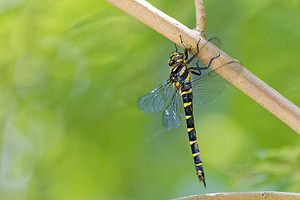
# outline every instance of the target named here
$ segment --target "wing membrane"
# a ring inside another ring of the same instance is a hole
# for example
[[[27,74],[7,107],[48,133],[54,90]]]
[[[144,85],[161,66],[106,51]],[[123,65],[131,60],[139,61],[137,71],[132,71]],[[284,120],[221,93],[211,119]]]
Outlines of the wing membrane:
[[[231,84],[216,72],[210,69],[208,69],[206,70],[201,71],[201,76],[193,75],[192,76],[193,97],[195,105],[196,104],[204,104],[209,102],[213,100],[217,97],[223,92],[224,92],[226,88]]]
[[[180,124],[181,118],[184,112],[183,111],[183,106],[181,101],[181,97],[178,91],[176,90],[175,90],[169,105],[167,107],[164,111],[163,114],[163,123],[166,128],[169,129],[175,128],[179,126]]]
[[[144,95],[139,98],[137,103],[139,108],[142,112],[148,112],[146,113],[153,112],[157,112],[161,110],[163,110],[162,109],[170,99],[171,95],[175,89],[172,85],[169,80],[163,81],[160,85],[150,92]]]

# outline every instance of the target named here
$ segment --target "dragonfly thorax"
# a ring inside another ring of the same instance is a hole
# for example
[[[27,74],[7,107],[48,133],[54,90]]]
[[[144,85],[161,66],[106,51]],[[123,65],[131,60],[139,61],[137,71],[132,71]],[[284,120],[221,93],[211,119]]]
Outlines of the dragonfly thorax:
[[[182,63],[178,63],[178,66],[175,66],[171,69],[170,78],[169,80],[176,86],[177,90],[180,90],[187,85],[190,86],[190,79],[189,70],[186,65]]]

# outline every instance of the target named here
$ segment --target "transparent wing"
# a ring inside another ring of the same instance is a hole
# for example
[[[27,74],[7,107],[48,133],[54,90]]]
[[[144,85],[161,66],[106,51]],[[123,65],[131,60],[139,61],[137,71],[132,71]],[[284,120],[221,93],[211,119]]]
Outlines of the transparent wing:
[[[157,112],[161,110],[170,99],[171,95],[175,89],[172,84],[169,80],[163,81],[160,85],[150,92],[144,95],[139,98],[137,103],[139,108],[142,112]]]
[[[230,84],[230,83],[217,73],[211,69],[210,68],[205,70],[201,70],[201,74],[200,76],[193,74],[191,74],[192,79],[193,95],[193,100],[195,104],[204,104],[209,102],[213,100],[219,96]],[[196,63],[198,63],[198,67],[203,68],[208,66],[196,58],[190,63],[189,67],[196,67]],[[207,41],[210,42],[219,47],[221,46],[221,42],[220,38],[216,37],[211,38]],[[201,48],[200,50],[199,54],[200,52],[201,54]]]
[[[217,97],[223,92],[224,92],[226,88],[231,84],[216,72],[211,69],[208,69],[206,70],[201,71],[201,76],[196,75],[192,74],[192,81],[191,79],[193,90],[193,100],[195,104],[204,104],[209,102],[213,100]]]
[[[181,117],[182,117],[184,112],[182,100],[180,95],[178,91],[176,89],[169,104],[163,113],[163,123],[166,128],[169,129],[175,128],[179,126],[180,125]]]

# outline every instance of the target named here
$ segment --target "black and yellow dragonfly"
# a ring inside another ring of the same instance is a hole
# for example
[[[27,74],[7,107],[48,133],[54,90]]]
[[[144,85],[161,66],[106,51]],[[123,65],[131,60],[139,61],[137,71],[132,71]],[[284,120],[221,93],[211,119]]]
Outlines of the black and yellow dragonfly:
[[[200,181],[206,186],[202,161],[200,155],[194,123],[193,110],[193,103],[198,104],[204,104],[214,99],[222,93],[227,87],[229,83],[214,71],[210,67],[211,63],[220,56],[220,54],[212,58],[207,66],[202,63],[196,58],[199,52],[199,40],[197,44],[197,52],[188,60],[188,50],[180,35],[181,42],[184,47],[184,53],[179,52],[175,44],[176,51],[170,54],[170,58],[168,63],[171,68],[171,72],[169,78],[160,84],[160,85],[150,92],[142,96],[138,100],[138,106],[141,111],[146,112],[158,112],[164,108],[163,117],[163,124],[168,129],[174,128],[179,126],[182,116],[185,115],[189,140],[195,165],[197,175]]]

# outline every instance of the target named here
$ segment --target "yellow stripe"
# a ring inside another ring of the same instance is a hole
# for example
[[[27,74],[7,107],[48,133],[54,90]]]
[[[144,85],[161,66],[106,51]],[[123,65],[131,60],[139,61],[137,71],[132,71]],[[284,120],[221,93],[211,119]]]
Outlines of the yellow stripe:
[[[199,163],[194,165],[198,166],[201,166],[203,164],[201,163]]]
[[[187,102],[189,103],[184,103],[184,107],[186,107],[192,104],[192,102]]]
[[[188,133],[189,132],[193,130],[195,128],[187,128]]]
[[[181,84],[178,82],[176,82],[176,86],[179,86]]]
[[[182,60],[184,59],[179,59],[175,61],[178,63],[184,61]]]
[[[186,116],[186,119],[188,119],[192,117],[193,116]]]
[[[185,71],[186,69],[184,66],[179,73],[180,77]],[[177,60],[177,62],[183,61],[181,60]]]
[[[190,74],[188,74],[187,78],[185,80],[187,83],[190,79]]]
[[[191,154],[194,156],[192,157],[197,157],[195,156],[200,155],[199,151],[198,153]]]
[[[173,72],[175,72],[178,67],[179,66],[177,66],[173,68],[172,71]]]
[[[187,94],[192,92],[192,88],[191,88],[187,91],[185,91],[180,94],[182,95]]]
[[[191,141],[189,142],[190,144],[191,145],[195,143],[196,143],[196,139],[195,141]]]
[[[170,54],[170,58],[179,53],[175,52],[172,52],[174,53]]]

